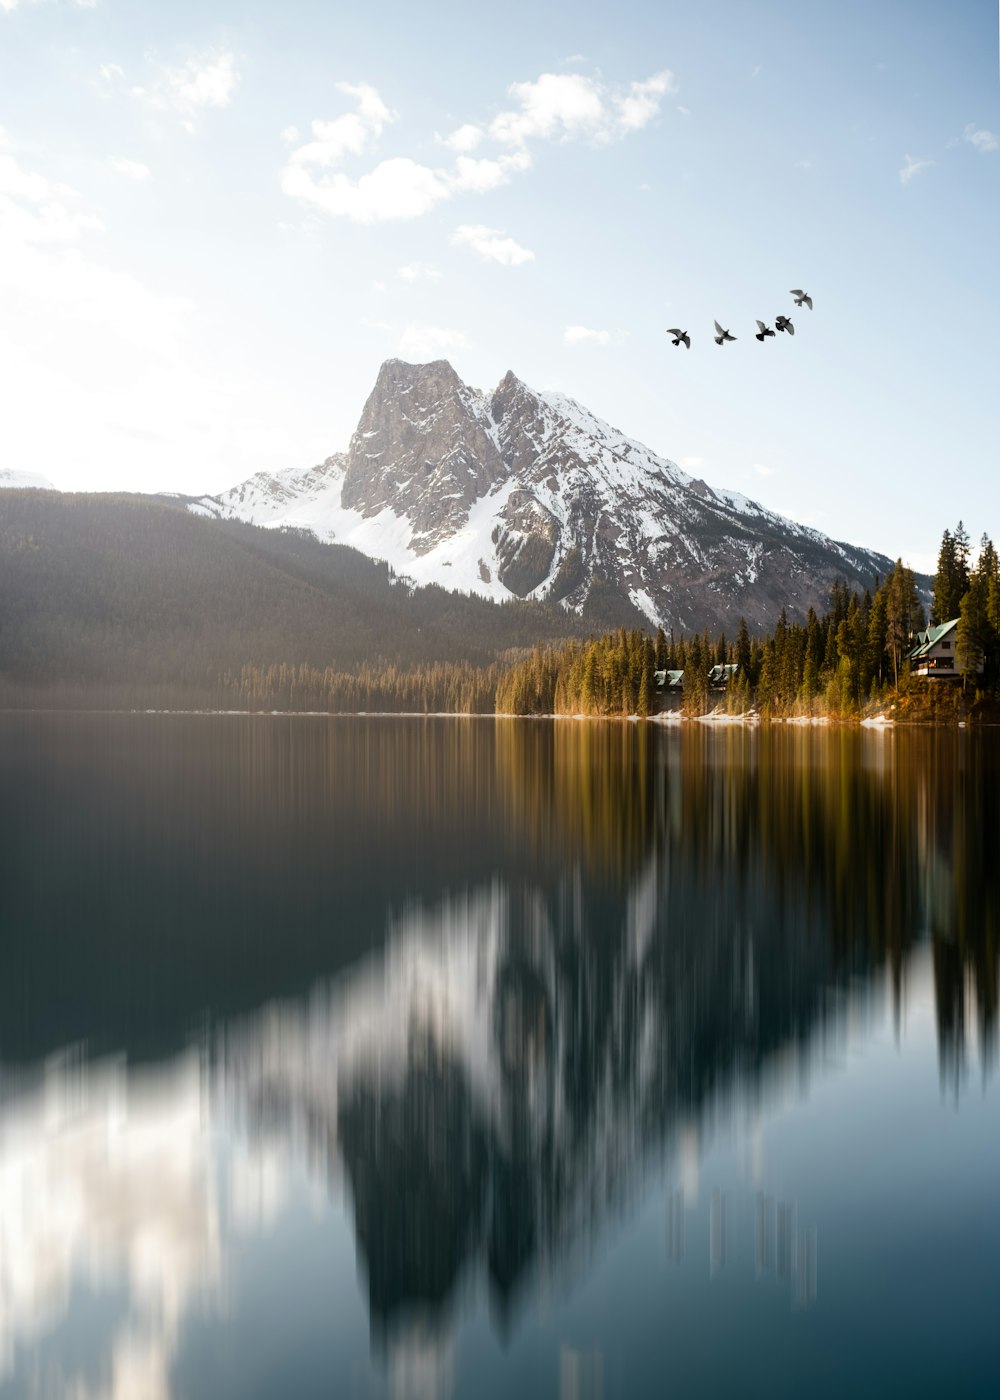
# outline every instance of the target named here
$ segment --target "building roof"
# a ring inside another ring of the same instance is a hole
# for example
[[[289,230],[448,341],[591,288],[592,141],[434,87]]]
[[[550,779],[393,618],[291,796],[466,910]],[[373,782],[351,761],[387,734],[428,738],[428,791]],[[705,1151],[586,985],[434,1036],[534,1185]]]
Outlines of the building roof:
[[[933,647],[951,632],[958,625],[959,619],[956,618],[935,626],[916,633],[917,645],[909,654],[909,659],[913,660],[928,655]]]

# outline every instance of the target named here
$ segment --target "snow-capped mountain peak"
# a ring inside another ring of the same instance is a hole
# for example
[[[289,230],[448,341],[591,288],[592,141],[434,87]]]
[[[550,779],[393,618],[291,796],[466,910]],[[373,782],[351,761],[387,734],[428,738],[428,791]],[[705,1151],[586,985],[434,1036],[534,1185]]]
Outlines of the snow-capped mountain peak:
[[[825,603],[835,578],[864,586],[892,565],[884,556],[838,543],[778,515],[738,493],[714,489],[607,423],[570,397],[554,391],[535,392],[509,370],[491,394],[465,386],[447,360],[418,365],[391,359],[383,364],[346,453],[333,455],[318,467],[258,475],[216,498],[204,497],[192,509],[264,525],[308,528],[324,539],[354,546],[415,580],[493,597],[548,598],[580,612],[598,591],[627,620],[681,627],[732,626],[741,613],[752,623],[770,624],[783,605],[791,616]]]

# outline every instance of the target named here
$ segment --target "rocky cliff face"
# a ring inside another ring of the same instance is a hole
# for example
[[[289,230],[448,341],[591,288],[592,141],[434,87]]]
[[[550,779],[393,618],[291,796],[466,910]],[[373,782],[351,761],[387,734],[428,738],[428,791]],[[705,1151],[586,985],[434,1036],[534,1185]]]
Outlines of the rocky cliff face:
[[[509,371],[490,395],[465,386],[447,361],[415,366],[394,359],[383,364],[346,456],[335,455],[317,468],[257,476],[217,498],[204,498],[194,508],[208,513],[313,529],[320,537],[355,546],[416,580],[495,597],[548,598],[580,613],[600,599],[602,616],[682,628],[732,628],[741,613],[753,625],[771,625],[782,606],[793,616],[804,616],[809,606],[823,607],[836,578],[863,587],[892,566],[885,556],[830,540],[734,492],[716,490],[608,425],[573,400],[556,393],[536,393]]]
[[[489,426],[488,410],[482,395],[462,383],[448,361],[417,366],[394,360],[384,363],[349,447],[341,504],[369,517],[386,508],[409,519],[413,530],[411,545],[416,554],[424,554],[466,522],[471,505],[509,475]]]

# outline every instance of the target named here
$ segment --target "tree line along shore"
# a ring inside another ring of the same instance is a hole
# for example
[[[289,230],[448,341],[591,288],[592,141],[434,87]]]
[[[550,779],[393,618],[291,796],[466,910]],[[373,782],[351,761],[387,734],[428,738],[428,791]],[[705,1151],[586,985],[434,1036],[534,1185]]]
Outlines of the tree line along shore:
[[[983,535],[975,557],[963,524],[944,532],[930,599],[902,561],[863,593],[835,583],[825,611],[810,608],[804,621],[790,620],[783,609],[769,634],[754,634],[741,617],[732,636],[620,627],[584,636],[581,620],[534,604],[498,605],[439,591],[408,597],[384,566],[304,537],[278,541],[248,526],[221,535],[210,596],[168,560],[157,573],[158,555],[183,548],[190,521],[171,511],[166,544],[163,523],[128,502],[119,556],[110,555],[103,536],[102,572],[80,591],[79,617],[66,617],[51,605],[38,627],[38,576],[18,622],[16,589],[7,593],[8,618],[0,605],[0,641],[20,665],[0,669],[0,708],[190,709],[338,713],[427,713],[649,717],[668,712],[695,717],[717,712],[770,719],[817,718],[851,721],[878,714],[909,721],[1000,720],[1000,566],[993,542]],[[245,573],[248,553],[271,568],[281,550],[281,611],[269,618],[270,635],[245,627],[245,603],[259,574]],[[949,680],[915,675],[911,659],[918,632],[953,619],[955,671]],[[97,627],[106,596],[134,597],[141,563],[148,586],[151,562],[162,617],[146,642],[148,599],[140,616]],[[65,598],[70,560],[53,550],[54,563],[42,576],[49,599]],[[371,640],[398,634],[406,641],[390,659],[363,654]],[[335,600],[340,663],[323,664],[330,645],[328,598]],[[34,536],[23,531],[14,540],[12,581],[18,583],[17,561],[37,547]],[[80,538],[68,516],[60,543]],[[261,662],[262,634],[270,652],[286,659]],[[135,544],[135,530],[145,531],[141,557]]]
[[[810,609],[805,623],[789,622],[783,609],[771,634],[755,637],[741,618],[733,638],[696,633],[678,636],[621,628],[603,635],[511,654],[486,667],[444,663],[405,669],[365,665],[350,674],[307,666],[245,667],[222,678],[222,692],[235,709],[292,711],[649,717],[669,710],[696,717],[716,711],[765,718],[822,718],[850,720],[888,711],[898,720],[1000,719],[1000,566],[994,544],[984,535],[975,565],[963,524],[943,535],[928,622],[933,625],[958,617],[955,639],[956,674],[948,680],[914,677],[910,661],[915,637],[928,623],[913,572],[898,560],[890,575],[862,594],[836,583],[825,613]],[[676,690],[667,689],[665,675],[683,673]],[[723,684],[713,684],[712,672],[728,676]]]

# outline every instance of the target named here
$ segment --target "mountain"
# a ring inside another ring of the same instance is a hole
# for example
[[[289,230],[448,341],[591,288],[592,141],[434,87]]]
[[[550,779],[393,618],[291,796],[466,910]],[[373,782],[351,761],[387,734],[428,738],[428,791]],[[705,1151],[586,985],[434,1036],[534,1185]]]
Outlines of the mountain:
[[[20,471],[9,468],[0,468],[0,488],[21,489],[27,488],[45,490],[52,490],[56,489],[48,479],[38,474]]]
[[[586,624],[552,604],[515,601],[504,605],[431,587],[411,590],[382,565],[351,549],[327,544],[302,531],[265,530],[240,522],[198,518],[177,505],[142,496],[29,490],[0,491],[0,705],[21,698],[30,703],[181,705],[192,703],[231,706],[238,697],[230,680],[244,666],[307,666],[355,672],[366,664],[408,668],[435,663],[489,665],[507,652],[584,636]]]
[[[669,628],[732,628],[741,614],[753,625],[770,627],[783,606],[793,618],[825,605],[837,578],[862,589],[893,566],[885,555],[834,541],[737,493],[713,488],[604,422],[577,402],[557,392],[535,392],[509,371],[491,394],[465,386],[447,360],[417,366],[392,359],[383,364],[346,453],[332,455],[317,467],[259,474],[224,493],[194,501],[190,508],[205,515],[308,529],[324,540],[351,545],[414,580],[494,598],[548,599],[579,615],[614,613],[623,624],[660,623]]]

